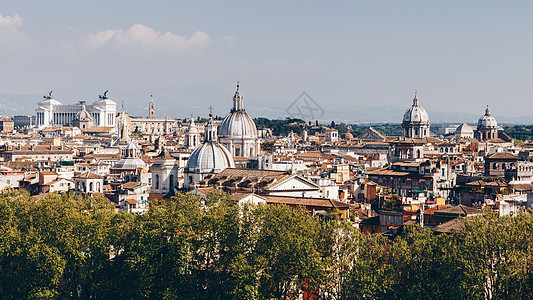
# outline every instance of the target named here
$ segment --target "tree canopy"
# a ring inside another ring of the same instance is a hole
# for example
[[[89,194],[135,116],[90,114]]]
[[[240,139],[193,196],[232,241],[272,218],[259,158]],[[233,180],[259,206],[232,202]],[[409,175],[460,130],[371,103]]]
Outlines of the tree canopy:
[[[497,213],[487,210],[481,216],[464,219],[464,229],[453,234],[438,235],[417,225],[405,226],[399,235],[393,239],[378,235],[364,235],[350,223],[332,218],[321,219],[304,210],[272,205],[254,207],[236,205],[226,194],[215,192],[204,197],[180,194],[166,202],[154,202],[147,213],[140,215],[117,212],[107,199],[100,197],[83,197],[72,194],[51,194],[41,198],[31,197],[28,193],[10,190],[0,194],[0,298],[5,299],[296,299],[302,294],[328,299],[531,299],[533,292],[533,217],[527,212],[501,217]]]

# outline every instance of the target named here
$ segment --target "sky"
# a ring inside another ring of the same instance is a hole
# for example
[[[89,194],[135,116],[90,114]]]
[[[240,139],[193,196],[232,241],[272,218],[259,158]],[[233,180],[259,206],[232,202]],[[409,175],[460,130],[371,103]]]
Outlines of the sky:
[[[148,96],[172,88],[176,94],[183,88],[198,86],[221,91],[212,102],[220,112],[229,110],[236,82],[240,81],[247,106],[272,106],[281,111],[305,91],[328,113],[330,107],[343,108],[347,113],[365,105],[410,107],[415,90],[427,111],[462,112],[482,115],[487,104],[495,116],[519,117],[533,115],[533,20],[533,3],[529,1],[204,1],[86,1],[26,0],[22,1],[4,1],[0,7],[0,94],[43,94],[53,89],[57,99],[65,103],[94,98],[109,88],[110,96],[132,108],[144,105]],[[167,94],[164,109],[182,117],[189,115],[188,105],[196,100]],[[123,91],[140,91],[133,96]]]

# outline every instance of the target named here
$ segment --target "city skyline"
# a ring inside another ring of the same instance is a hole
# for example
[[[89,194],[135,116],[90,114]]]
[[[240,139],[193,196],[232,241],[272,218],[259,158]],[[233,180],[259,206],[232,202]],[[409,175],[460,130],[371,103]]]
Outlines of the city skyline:
[[[448,112],[469,113],[478,118],[488,103],[495,116],[510,118],[532,116],[533,102],[529,101],[532,75],[529,67],[533,61],[529,54],[533,45],[527,38],[531,30],[528,18],[533,6],[525,1],[502,5],[496,2],[469,2],[426,3],[421,1],[398,3],[390,1],[378,3],[339,2],[334,5],[274,2],[253,4],[245,2],[211,3],[136,2],[128,5],[99,1],[83,4],[60,1],[47,2],[31,1],[22,3],[7,3],[0,12],[0,62],[5,67],[0,83],[0,95],[42,95],[54,88],[61,102],[73,104],[80,99],[91,101],[108,88],[119,105],[123,100],[134,115],[146,114],[149,94],[153,94],[158,108],[172,116],[183,117],[201,112],[206,103],[212,104],[219,115],[225,114],[231,105],[231,94],[237,80],[241,80],[247,108],[253,111],[253,116],[280,117],[285,115],[268,114],[268,108],[282,113],[288,104],[305,91],[326,109],[326,119],[335,119],[336,109],[355,112],[358,107],[368,105],[400,107],[402,112],[409,106],[415,90],[419,92],[421,104],[430,112]],[[33,113],[35,98],[29,107],[22,103],[13,107],[11,98],[5,96],[0,109],[8,114]],[[195,88],[210,91],[197,99],[183,92]],[[200,106],[196,112],[189,102],[198,102]]]

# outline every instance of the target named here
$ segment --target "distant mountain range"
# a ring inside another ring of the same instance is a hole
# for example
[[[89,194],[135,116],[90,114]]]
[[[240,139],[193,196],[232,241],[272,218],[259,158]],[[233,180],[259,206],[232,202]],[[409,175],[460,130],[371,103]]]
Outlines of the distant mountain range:
[[[209,106],[213,106],[213,114],[220,116],[226,115],[232,107],[233,90],[222,90],[203,83],[184,87],[170,87],[166,86],[142,87],[127,90],[115,89],[110,89],[108,96],[118,104],[117,110],[121,110],[122,102],[126,111],[135,116],[146,116],[148,112],[148,103],[152,94],[156,103],[156,116],[161,117],[181,118],[193,116],[207,116],[209,112]],[[400,123],[407,106],[399,106],[359,104],[355,100],[353,104],[325,103],[316,103],[323,112],[317,109],[314,118],[306,118],[312,121],[317,119],[322,123],[337,122],[352,123]],[[291,106],[292,102],[284,99],[263,99],[249,96],[245,95],[245,108],[252,117],[264,117],[274,119],[285,118],[291,116],[287,111]],[[0,115],[33,115],[37,104],[48,91],[43,91],[42,95],[34,94],[0,94]],[[80,100],[86,100],[88,104],[98,99],[98,94],[102,94],[105,90],[100,87],[80,86],[61,89],[53,92],[54,98],[66,104],[73,104]],[[432,124],[447,123],[476,123],[482,113],[428,111]],[[499,123],[514,124],[533,124],[533,115],[513,117],[495,115]]]

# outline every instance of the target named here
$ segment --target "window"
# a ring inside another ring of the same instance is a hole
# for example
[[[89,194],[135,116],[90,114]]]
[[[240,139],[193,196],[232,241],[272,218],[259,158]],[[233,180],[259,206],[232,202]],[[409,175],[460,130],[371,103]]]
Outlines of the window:
[[[159,189],[159,176],[157,173],[155,176],[155,189]]]
[[[174,176],[172,173],[169,178],[169,189],[171,192],[174,186]]]

